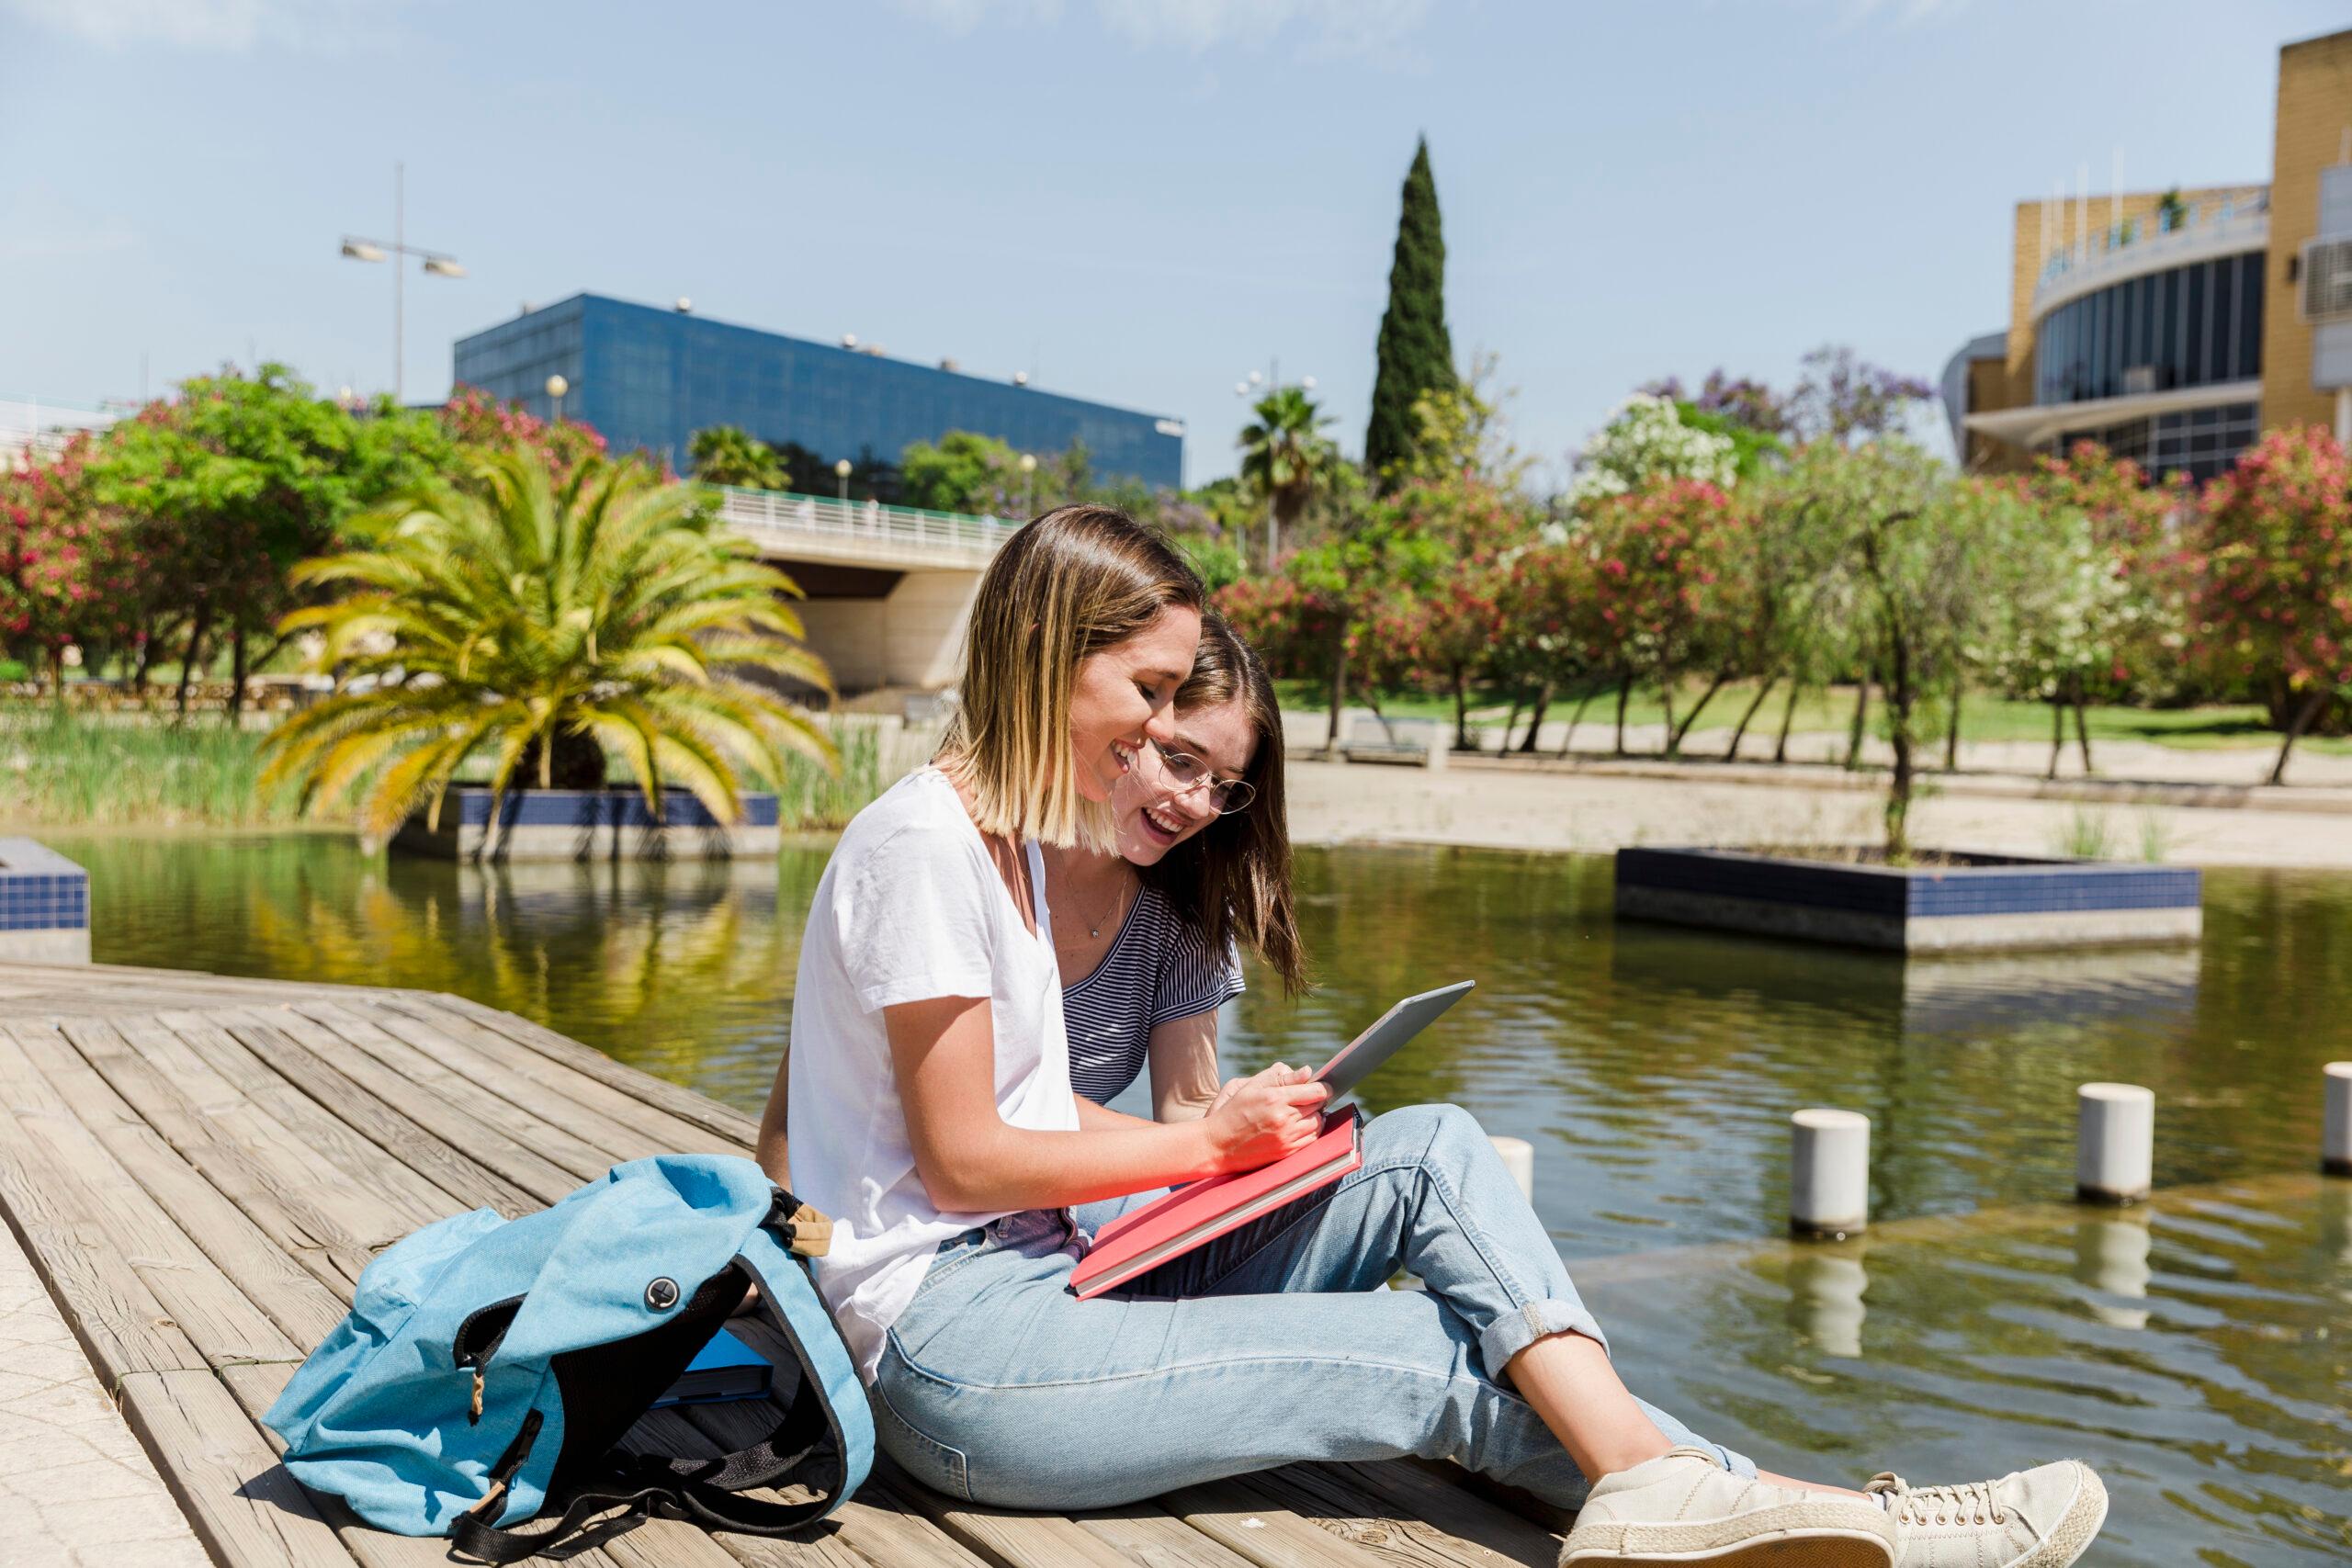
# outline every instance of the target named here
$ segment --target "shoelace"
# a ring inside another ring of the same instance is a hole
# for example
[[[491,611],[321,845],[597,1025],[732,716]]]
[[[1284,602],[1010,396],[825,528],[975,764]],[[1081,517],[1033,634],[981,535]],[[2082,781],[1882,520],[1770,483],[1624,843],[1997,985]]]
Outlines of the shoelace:
[[[1994,1495],[1992,1481],[1914,1488],[1894,1472],[1880,1472],[1865,1487],[1868,1494],[1887,1496],[1898,1524],[2006,1524],[2007,1519]]]

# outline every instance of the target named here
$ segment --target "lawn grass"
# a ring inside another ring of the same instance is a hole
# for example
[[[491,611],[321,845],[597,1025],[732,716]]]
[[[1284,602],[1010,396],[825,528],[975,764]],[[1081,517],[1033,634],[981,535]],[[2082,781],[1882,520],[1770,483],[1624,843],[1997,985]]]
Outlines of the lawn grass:
[[[2093,705],[2086,712],[2092,741],[2143,741],[2186,750],[2234,749],[2276,750],[2282,737],[2267,726],[2258,705],[2241,704],[2177,708]],[[2052,716],[2048,704],[1974,692],[1962,703],[1962,742],[2049,742]],[[1792,728],[1797,733],[1845,733],[1851,728],[1855,698],[1853,686],[1807,690],[1800,699]],[[1387,717],[1451,721],[1454,713],[1451,694],[1420,691],[1383,692],[1379,705]],[[1728,682],[1709,703],[1692,737],[1713,730],[1728,732],[1755,694],[1754,681]],[[1470,694],[1473,729],[1498,728],[1510,712],[1513,694],[1504,688],[1480,687]],[[1329,690],[1319,682],[1290,680],[1276,682],[1286,712],[1327,713]],[[1664,705],[1656,689],[1635,689],[1626,710],[1628,725],[1656,725],[1664,719]],[[1786,699],[1786,686],[1776,687],[1750,725],[1750,748],[1758,736],[1777,734]],[[1595,692],[1583,713],[1583,726],[1614,724],[1616,693],[1613,687]],[[2352,737],[2305,737],[2297,747],[2329,754],[2352,754]],[[1578,694],[1555,697],[1546,722],[1564,722],[1576,709]],[[1679,694],[1678,717],[1704,687],[1692,681]],[[2067,746],[2074,746],[2072,716],[2067,719]]]

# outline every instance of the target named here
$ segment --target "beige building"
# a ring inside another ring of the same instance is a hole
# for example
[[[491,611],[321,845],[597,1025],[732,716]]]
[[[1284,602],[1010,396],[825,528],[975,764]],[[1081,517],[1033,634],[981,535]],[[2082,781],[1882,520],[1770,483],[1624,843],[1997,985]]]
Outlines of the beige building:
[[[2087,192],[2016,206],[2008,324],[1969,342],[1946,366],[1942,389],[1959,456],[1979,468],[2018,468],[2038,454],[2091,438],[2159,473],[2180,471],[2200,480],[2222,470],[2265,430],[2320,423],[2352,442],[2352,30],[2284,46],[2280,51],[2269,182],[2190,189]]]

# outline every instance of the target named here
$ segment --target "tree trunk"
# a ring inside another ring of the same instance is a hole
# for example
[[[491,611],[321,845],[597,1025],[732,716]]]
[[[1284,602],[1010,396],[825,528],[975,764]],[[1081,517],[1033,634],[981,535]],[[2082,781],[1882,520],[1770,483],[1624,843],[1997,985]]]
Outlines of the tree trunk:
[[[1679,756],[1682,746],[1701,714],[1729,679],[1730,671],[1724,669],[1717,673],[1677,728],[1671,729],[1668,754]]]
[[[1588,687],[1581,694],[1571,715],[1558,755],[1565,759],[1569,755],[1575,731],[1590,702],[1597,694],[1597,688]]]
[[[1661,696],[1662,724],[1660,755],[1669,757],[1673,754],[1676,731],[1673,705],[1674,697],[1674,683],[1670,679],[1662,686]]]
[[[1945,750],[1944,772],[1955,774],[1959,770],[1959,757],[1964,690],[1962,685],[1956,684],[1951,696]]]
[[[1793,714],[1801,696],[1802,681],[1792,678],[1788,698],[1780,727],[1773,757],[1774,764],[1785,764],[1787,761],[1787,749],[1792,725]]]
[[[1890,737],[1894,753],[1894,767],[1886,809],[1886,852],[1892,863],[1906,863],[1910,852],[1907,822],[1914,784],[1911,725],[1915,702],[1905,649],[1898,643],[1890,649],[1890,675],[1885,686]]]
[[[1514,687],[1511,703],[1501,735],[1498,754],[1506,754],[1512,750],[1512,739],[1520,714],[1525,705],[1525,694]]]
[[[1731,740],[1724,755],[1726,761],[1736,761],[1747,730],[1755,716],[1763,705],[1779,678],[1777,673],[1768,675],[1737,722]]]
[[[192,622],[175,694],[175,705],[178,718],[184,722],[187,715],[189,684],[197,665],[204,638],[209,627],[210,604],[209,600],[199,601]]]
[[[2095,772],[2086,723],[2086,705],[2082,680],[2077,676],[2073,683],[2073,704],[2078,747],[2086,777],[2091,776]]]
[[[1554,692],[1553,682],[1547,680],[1540,683],[1532,703],[1529,729],[1517,749],[1522,753],[1532,754],[1536,751],[1541,725],[1545,719]]]
[[[2064,750],[2065,716],[2064,689],[2063,684],[2054,690],[2051,699],[2052,720],[2052,736],[2050,758],[2045,775],[2045,780],[2053,780],[2057,778]]]
[[[2284,773],[2292,746],[2317,716],[2329,694],[2327,687],[2315,687],[2294,715],[2267,782],[2270,785],[2284,785]]]
[[[64,685],[65,682],[65,669],[62,646],[52,643],[48,651],[48,656],[51,693],[53,704],[62,716],[65,707]]]
[[[143,702],[146,694],[153,658],[158,637],[154,615],[151,613],[141,620],[136,660],[131,677],[132,692]]]
[[[1865,667],[1860,679],[1849,736],[1849,746],[1844,767],[1849,771],[1857,770],[1860,764],[1872,680],[1871,671]]]
[[[1336,752],[1340,745],[1341,719],[1346,694],[1346,631],[1343,624],[1340,631],[1333,655],[1327,750]]]
[[[1474,749],[1466,727],[1466,671],[1464,666],[1457,665],[1453,668],[1451,678],[1456,724],[1454,746],[1457,750],[1468,750]]]
[[[1616,706],[1616,721],[1614,754],[1620,757],[1627,755],[1625,738],[1626,713],[1633,682],[1631,674],[1627,674],[1621,679]]]
[[[247,670],[247,644],[245,628],[240,620],[233,627],[231,635],[232,653],[232,687],[227,705],[228,728],[234,730],[240,726]]]

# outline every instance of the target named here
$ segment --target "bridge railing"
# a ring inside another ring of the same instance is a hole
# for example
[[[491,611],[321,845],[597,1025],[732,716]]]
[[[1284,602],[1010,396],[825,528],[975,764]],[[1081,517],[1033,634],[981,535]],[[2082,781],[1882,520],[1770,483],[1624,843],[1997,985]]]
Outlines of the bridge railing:
[[[1020,525],[1007,520],[827,498],[804,493],[718,487],[722,499],[719,514],[725,523],[753,535],[786,536],[831,542],[839,551],[952,556],[984,565]]]

